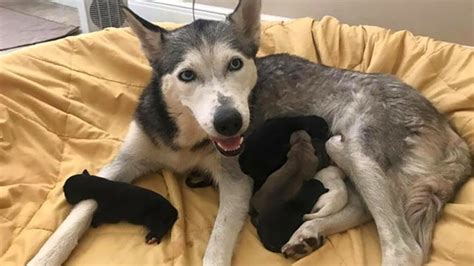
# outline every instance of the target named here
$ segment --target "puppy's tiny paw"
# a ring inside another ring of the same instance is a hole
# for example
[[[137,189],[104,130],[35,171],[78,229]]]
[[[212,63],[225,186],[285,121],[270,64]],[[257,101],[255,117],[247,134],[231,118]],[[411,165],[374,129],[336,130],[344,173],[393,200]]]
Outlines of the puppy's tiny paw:
[[[160,238],[151,232],[150,232],[146,235],[145,239],[147,244],[151,245],[154,244],[159,244],[161,240]]]
[[[153,237],[151,238],[147,240],[146,239],[146,243],[150,245],[155,244],[159,244],[159,240],[157,238]]]

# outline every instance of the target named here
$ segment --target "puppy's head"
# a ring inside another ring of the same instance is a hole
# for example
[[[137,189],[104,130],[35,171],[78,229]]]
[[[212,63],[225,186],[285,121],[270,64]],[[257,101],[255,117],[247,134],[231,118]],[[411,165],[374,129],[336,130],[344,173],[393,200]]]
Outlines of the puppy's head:
[[[257,76],[256,66],[254,61],[258,48],[260,36],[260,18],[261,0],[241,0],[232,14],[224,21],[197,20],[190,24],[172,31],[168,31],[141,18],[125,7],[124,12],[131,27],[139,39],[145,54],[149,61],[160,84],[157,92],[148,100],[157,105],[181,106],[179,115],[190,116],[214,143],[219,151],[226,156],[233,156],[238,154],[241,150],[243,140],[241,136],[248,126],[250,121],[249,98],[251,91],[256,84]]]
[[[86,199],[91,185],[94,183],[90,181],[95,178],[89,174],[87,170],[84,170],[82,174],[74,175],[68,178],[64,184],[63,189],[67,202],[71,204],[76,204],[82,200]]]

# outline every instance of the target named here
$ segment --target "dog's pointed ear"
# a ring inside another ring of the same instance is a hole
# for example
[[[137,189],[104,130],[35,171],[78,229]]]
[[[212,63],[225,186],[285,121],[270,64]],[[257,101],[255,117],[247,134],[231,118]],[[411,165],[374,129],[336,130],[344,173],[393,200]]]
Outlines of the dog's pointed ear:
[[[90,176],[89,171],[88,173],[87,169],[84,169],[82,175],[89,176]]]
[[[161,48],[163,40],[163,36],[166,32],[166,30],[158,26],[153,24],[142,18],[125,6],[121,6],[121,9],[129,25],[135,34],[139,39],[143,50],[147,59],[151,62],[157,59],[160,53]]]
[[[236,30],[246,38],[251,40],[258,47],[260,39],[260,24],[261,4],[261,0],[240,0],[237,6],[233,12],[226,19],[234,26]]]

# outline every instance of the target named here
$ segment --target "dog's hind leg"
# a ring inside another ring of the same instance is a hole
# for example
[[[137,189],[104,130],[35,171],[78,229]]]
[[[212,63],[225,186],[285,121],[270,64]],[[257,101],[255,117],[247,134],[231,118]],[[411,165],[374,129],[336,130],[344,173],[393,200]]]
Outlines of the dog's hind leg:
[[[293,234],[290,239],[282,248],[282,253],[287,257],[291,257],[297,259],[305,256],[309,254],[314,250],[320,247],[323,243],[324,237],[351,229],[368,221],[372,218],[366,207],[350,182],[346,182],[348,195],[348,203],[340,211],[325,217],[309,220],[303,223]]]
[[[351,178],[357,191],[358,191],[366,204],[376,224],[381,244],[382,256],[382,265],[421,265],[423,261],[423,256],[422,251],[415,238],[409,226],[405,215],[402,192],[395,182],[396,178],[387,175],[377,162],[365,153],[362,147],[360,133],[355,130],[349,135],[345,137],[345,141],[341,138],[328,141],[326,147],[329,155]],[[364,146],[371,144],[364,142]],[[346,156],[350,153],[350,159]]]
[[[80,238],[89,226],[94,212],[97,207],[97,203],[93,200],[86,200],[80,202],[73,207],[70,213],[33,258],[29,261],[28,265],[61,265],[68,257],[77,244]],[[145,173],[155,170],[147,162],[148,157],[153,145],[136,124],[132,122],[128,133],[118,154],[112,162],[101,170],[97,175],[112,180],[119,180],[125,182],[130,182]]]

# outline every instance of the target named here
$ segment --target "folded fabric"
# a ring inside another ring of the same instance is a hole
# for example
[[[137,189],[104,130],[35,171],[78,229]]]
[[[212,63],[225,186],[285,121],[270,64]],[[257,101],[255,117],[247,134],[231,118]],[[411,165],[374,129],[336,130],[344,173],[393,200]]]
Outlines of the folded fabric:
[[[150,78],[150,68],[140,50],[138,41],[129,29],[108,29],[100,32],[72,37],[23,49],[0,57],[0,265],[24,265],[38,250],[69,212],[70,206],[66,203],[62,190],[65,178],[86,168],[95,173],[112,158],[118,149],[126,132],[140,93]],[[260,56],[285,52],[301,56],[326,65],[363,71],[391,73],[416,88],[434,104],[438,110],[447,116],[455,129],[469,142],[470,148],[474,152],[474,50],[458,45],[415,36],[405,31],[396,32],[372,26],[347,26],[330,17],[317,21],[308,18],[282,22],[263,23]],[[65,264],[127,264],[200,265],[218,208],[218,194],[214,188],[190,189],[185,185],[184,177],[165,171],[138,179],[136,184],[155,191],[168,198],[179,211],[179,218],[168,237],[157,247],[144,244],[142,227],[123,223],[88,230]],[[367,265],[380,264],[380,252],[376,228],[372,222],[346,232],[330,236],[325,245],[300,261],[287,260],[281,255],[266,251],[258,239],[254,228],[248,220],[242,231],[233,258],[234,265]],[[474,181],[472,177],[461,189],[454,201],[446,206],[435,228],[430,265],[471,264],[474,260]],[[163,24],[164,28],[178,25]]]

